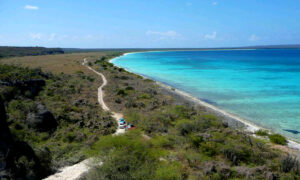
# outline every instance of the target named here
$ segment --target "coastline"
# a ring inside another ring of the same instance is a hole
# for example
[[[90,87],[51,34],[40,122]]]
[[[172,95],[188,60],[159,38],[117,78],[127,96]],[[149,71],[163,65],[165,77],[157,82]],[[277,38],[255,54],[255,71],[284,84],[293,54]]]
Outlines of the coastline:
[[[152,80],[158,85],[162,88],[171,93],[175,95],[177,95],[183,98],[188,101],[192,102],[196,105],[203,107],[209,111],[215,114],[215,115],[223,117],[231,126],[237,129],[241,127],[243,131],[250,133],[254,136],[255,136],[254,132],[261,129],[266,130],[270,131],[268,132],[272,132],[271,130],[258,126],[246,120],[231,113],[226,112],[226,111],[221,109],[202,100],[188,93],[166,84],[162,82],[157,81],[148,77],[144,75],[139,74],[130,70],[126,68],[117,66],[112,62],[117,58],[130,54],[137,53],[145,53],[143,52],[128,52],[130,53],[125,53],[117,57],[110,59],[109,62],[113,64],[117,67],[122,68],[131,73],[141,76],[146,79],[150,79]],[[287,138],[288,142],[287,147],[293,150],[296,150],[299,156],[300,156],[300,143],[290,139],[288,138],[289,137],[283,136]],[[147,52],[165,52],[163,51],[144,51]]]

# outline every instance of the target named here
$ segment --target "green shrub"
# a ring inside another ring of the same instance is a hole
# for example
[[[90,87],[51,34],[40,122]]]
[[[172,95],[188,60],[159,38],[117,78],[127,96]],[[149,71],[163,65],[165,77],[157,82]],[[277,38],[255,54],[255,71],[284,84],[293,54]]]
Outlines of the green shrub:
[[[206,143],[201,143],[201,144],[200,148],[202,152],[208,156],[213,157],[211,156],[215,156],[218,152],[218,148],[216,143],[214,142],[204,142]]]
[[[150,95],[145,93],[145,94],[140,95],[139,98],[142,99],[150,99],[152,97]]]
[[[182,120],[178,122],[176,126],[181,135],[186,135],[192,132],[194,128],[194,124],[189,120]]]
[[[193,146],[197,148],[199,148],[200,144],[204,141],[202,136],[200,136],[190,135],[190,140]]]
[[[144,82],[149,83],[153,83],[154,81],[150,79],[145,79]],[[141,78],[142,79],[143,79],[142,75]]]
[[[254,133],[257,135],[260,136],[266,136],[270,133],[266,130],[260,129]]]
[[[222,150],[222,152],[227,159],[231,161],[234,165],[238,165],[241,162],[247,162],[249,159],[251,155],[251,151],[250,148],[239,143],[235,144],[227,144]]]
[[[170,163],[166,163],[162,162],[158,167],[155,172],[155,178],[152,179],[163,180],[180,180],[184,178],[182,178],[183,170],[182,165],[180,163],[176,162]]]
[[[269,138],[271,142],[276,144],[285,145],[287,144],[287,141],[285,137],[279,134],[271,134],[273,135],[269,135]]]
[[[280,170],[285,173],[288,173],[293,170],[294,172],[295,170],[295,172],[300,174],[300,164],[297,160],[296,157],[293,157],[289,155],[282,158],[282,159],[280,163]]]
[[[124,89],[120,89],[117,91],[117,95],[119,95],[123,96],[127,95],[126,91]]]
[[[77,74],[82,74],[80,75],[84,74],[83,71],[78,71],[74,72]]]
[[[69,143],[73,142],[73,140],[74,140],[76,136],[75,133],[71,132],[68,132],[63,139],[64,142],[68,142]]]
[[[134,88],[130,86],[129,86],[124,89],[126,90],[134,90]]]
[[[196,116],[196,121],[194,127],[195,125],[195,130],[200,131],[200,132],[209,128],[221,128],[223,127],[221,122],[219,121],[215,115],[207,114],[204,114]]]
[[[95,80],[95,78],[88,76],[87,75],[87,80],[91,81],[89,82],[94,82]]]
[[[95,169],[90,175],[89,179],[149,179],[153,179],[153,175],[158,164],[158,157],[160,156],[160,152],[155,150],[150,147],[150,143],[144,140],[140,132],[136,131],[130,131],[124,135],[116,136],[109,136],[101,138],[92,148],[91,151],[95,153],[100,155],[103,165]]]
[[[164,136],[157,136],[153,138],[152,137],[151,141],[154,147],[168,148],[172,148],[173,146],[173,144],[168,137]]]

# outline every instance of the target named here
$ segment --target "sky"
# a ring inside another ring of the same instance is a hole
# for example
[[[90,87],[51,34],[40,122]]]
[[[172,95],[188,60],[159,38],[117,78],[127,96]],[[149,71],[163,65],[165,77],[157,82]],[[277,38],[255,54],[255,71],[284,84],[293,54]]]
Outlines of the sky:
[[[300,0],[175,0],[0,0],[0,46],[35,46],[81,48],[194,48],[217,47],[233,47],[255,45],[300,44]]]

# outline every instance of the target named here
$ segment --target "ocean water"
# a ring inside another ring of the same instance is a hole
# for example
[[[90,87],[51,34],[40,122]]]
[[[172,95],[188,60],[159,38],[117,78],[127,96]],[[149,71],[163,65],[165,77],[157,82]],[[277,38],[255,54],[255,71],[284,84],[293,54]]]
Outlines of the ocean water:
[[[133,72],[149,77],[153,79],[167,84],[177,89],[184,91],[221,109],[225,110],[259,126],[267,128],[273,131],[287,136],[297,141],[300,141],[300,49],[271,49],[267,50],[227,50],[205,51],[180,51],[131,53],[114,59],[112,62],[118,66],[123,67]]]

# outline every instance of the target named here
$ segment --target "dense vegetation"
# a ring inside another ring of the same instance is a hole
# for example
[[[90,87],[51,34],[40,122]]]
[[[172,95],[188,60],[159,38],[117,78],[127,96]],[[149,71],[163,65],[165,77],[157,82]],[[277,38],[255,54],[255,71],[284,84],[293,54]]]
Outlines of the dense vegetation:
[[[128,72],[108,62],[110,58],[120,55],[120,52],[110,52],[103,56],[98,57],[94,55],[89,58],[91,66],[105,75],[109,83],[104,88],[105,94],[105,101],[112,110],[123,113],[126,120],[134,124],[138,128],[119,136],[111,136],[117,125],[108,113],[102,111],[96,101],[97,89],[101,81],[78,70],[81,65],[80,61],[74,63],[67,68],[75,68],[76,72],[68,74],[60,73],[56,74],[46,73],[40,69],[31,69],[8,65],[0,65],[0,93],[4,103],[7,116],[6,123],[9,128],[12,140],[11,150],[26,146],[28,153],[13,154],[6,156],[8,161],[5,172],[0,168],[0,177],[6,175],[14,178],[19,177],[26,179],[38,179],[54,172],[58,167],[76,163],[88,157],[97,157],[96,166],[83,179],[229,179],[300,179],[300,164],[295,157],[277,149],[262,136],[268,136],[272,142],[279,144],[285,144],[286,140],[282,136],[270,134],[264,131],[257,132],[262,138],[256,138],[242,131],[232,128],[220,117],[213,115],[206,110],[191,103],[158,86],[153,81]],[[2,144],[0,143],[0,164],[8,151],[2,151]],[[6,142],[1,134],[3,126],[0,116],[0,142]]]
[[[50,73],[45,73],[38,69],[21,68],[21,67],[6,65],[0,65],[0,95],[5,104],[7,115],[7,124],[10,130],[13,141],[14,142],[6,153],[9,154],[5,157],[10,157],[9,153],[15,151],[22,154],[15,155],[10,155],[14,158],[9,158],[4,161],[7,165],[5,174],[1,171],[0,177],[6,175],[13,178],[21,177],[25,179],[39,179],[48,175],[60,167],[78,162],[86,158],[82,151],[90,146],[101,136],[113,133],[116,127],[116,122],[112,119],[108,113],[102,111],[97,103],[89,101],[84,95],[89,88],[98,86],[95,79],[88,77],[81,72],[71,75],[59,74],[61,75],[54,75]],[[21,144],[26,144],[27,149],[16,149]],[[95,91],[94,97],[97,96]]]
[[[0,58],[8,57],[21,56],[31,56],[40,55],[57,54],[63,54],[64,52],[62,49],[58,48],[53,48],[35,47],[16,47],[0,46]]]
[[[121,68],[116,67],[107,61],[108,57],[102,57],[94,62],[94,68],[104,73],[110,82],[105,89],[110,107],[123,112],[126,120],[136,125],[139,130],[119,137],[107,137],[98,141],[87,154],[91,156],[98,155],[103,165],[96,167],[86,179],[139,179],[143,176],[143,179],[246,179],[295,179],[300,178],[300,164],[296,159],[274,148],[263,139],[257,139],[244,132],[230,128],[225,121],[207,112],[203,108],[195,106],[182,99],[175,98],[163,89],[159,87],[152,81],[125,71]],[[284,141],[277,135],[270,135],[270,139],[276,139],[275,143]],[[265,131],[260,133],[264,135]]]

